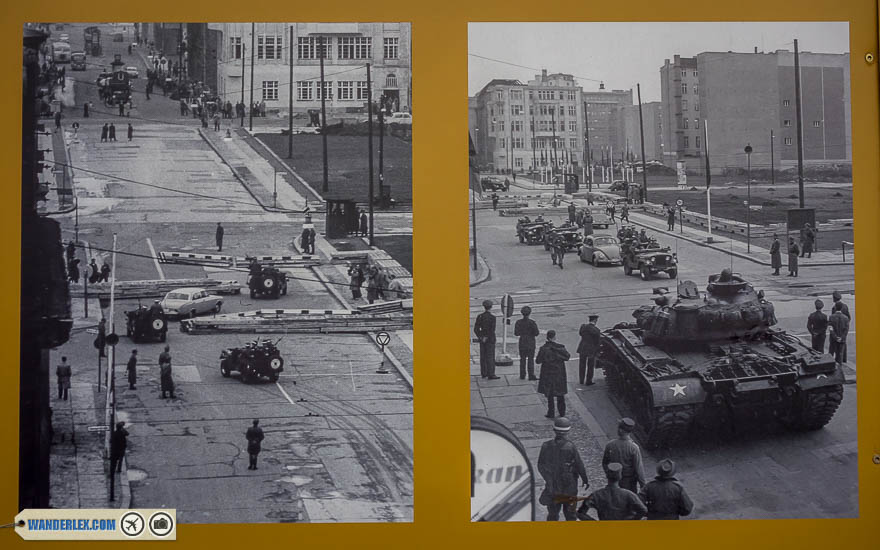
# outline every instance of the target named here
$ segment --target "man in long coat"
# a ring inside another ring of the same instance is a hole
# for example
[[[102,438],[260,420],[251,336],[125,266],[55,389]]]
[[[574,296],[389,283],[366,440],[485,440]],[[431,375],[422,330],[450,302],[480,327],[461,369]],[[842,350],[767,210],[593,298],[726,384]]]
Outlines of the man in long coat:
[[[774,270],[773,275],[780,275],[779,271],[782,266],[781,251],[781,245],[778,238],[778,234],[774,234],[774,239],[770,249],[771,261],[771,266]]]
[[[824,304],[819,298],[814,302],[816,311],[809,315],[807,323],[807,329],[811,336],[811,348],[824,354],[824,347],[828,325],[828,317],[822,311]]]
[[[136,368],[137,364],[137,350],[133,349],[126,368],[129,385],[132,390],[136,389],[137,376],[137,372]]]
[[[559,416],[565,416],[566,407],[565,398],[567,391],[567,383],[565,363],[570,358],[570,354],[563,345],[556,342],[556,330],[549,330],[546,335],[546,342],[539,350],[535,362],[541,365],[540,377],[537,391],[545,396],[548,401],[548,411],[545,417],[552,418],[556,415],[554,410],[558,408]],[[556,407],[554,409],[554,398]]]
[[[67,400],[69,392],[72,373],[70,364],[67,363],[67,357],[61,357],[61,364],[57,365],[56,372],[58,387],[58,398],[60,399]]]
[[[832,314],[828,322],[830,329],[830,342],[828,352],[835,357],[835,361],[839,366],[847,362],[846,352],[847,350],[847,337],[851,320],[842,312],[842,302],[837,302],[832,309]]]
[[[642,458],[639,446],[632,440],[631,435],[636,423],[630,418],[622,418],[618,425],[618,438],[608,442],[605,447],[602,464],[606,471],[610,463],[620,463],[623,467],[621,473],[620,486],[637,494],[639,485],[644,487],[645,481]]]
[[[682,484],[674,477],[676,470],[675,463],[669,459],[662,459],[657,466],[657,474],[654,480],[647,483],[640,495],[647,508],[647,520],[678,520],[682,516],[688,516],[693,511],[693,504]]]
[[[536,348],[536,343],[535,338],[539,335],[539,330],[535,321],[530,318],[531,310],[530,306],[525,306],[521,309],[522,319],[516,321],[514,328],[514,335],[519,337],[518,345],[518,349],[520,357],[520,379],[525,379],[527,374],[530,381],[534,381],[539,379],[535,376],[534,360]]]
[[[174,384],[172,374],[170,347],[166,345],[163,352],[159,355],[160,378],[162,398],[166,398],[166,393],[170,393],[171,399],[175,398],[174,389]]]
[[[223,227],[219,221],[215,231],[215,241],[218,248],[218,251],[222,251],[223,241],[225,231]]]
[[[257,470],[257,461],[258,455],[261,451],[261,443],[264,438],[264,434],[262,428],[259,427],[259,420],[254,418],[252,427],[248,428],[246,435],[246,439],[248,443],[247,448],[249,456],[249,470]]]
[[[367,300],[369,304],[373,304],[374,302],[379,296],[380,282],[378,270],[375,266],[370,266],[369,268],[367,284]]]
[[[814,247],[815,237],[815,233],[810,224],[809,223],[805,223],[801,233],[802,248],[800,256],[810,258]]]
[[[583,462],[575,445],[567,439],[567,434],[571,427],[570,421],[564,417],[555,419],[554,426],[555,438],[543,443],[539,455],[537,467],[539,472],[545,481],[545,488],[540,498],[540,503],[546,505],[548,512],[547,521],[558,521],[561,508],[567,521],[576,521],[575,503],[574,498],[578,493],[578,477],[582,480],[585,487],[589,487],[589,482]],[[570,502],[566,497],[571,498]]]
[[[496,337],[495,333],[496,329],[496,318],[491,312],[493,304],[492,300],[484,300],[482,304],[484,308],[484,312],[478,315],[473,330],[479,341],[480,345],[480,355],[481,377],[492,380],[499,379],[495,374],[495,351]]]
[[[579,334],[581,338],[577,350],[579,357],[579,383],[583,385],[594,385],[593,380],[601,333],[596,325],[598,318],[596,314],[588,315],[588,324],[582,324],[579,330]]]
[[[800,251],[798,246],[793,237],[789,240],[788,259],[789,276],[797,277],[798,273],[798,256]]]
[[[129,433],[124,427],[125,421],[118,421],[116,427],[111,436],[110,453],[110,467],[111,471],[121,472],[122,463],[127,447],[127,437]]]

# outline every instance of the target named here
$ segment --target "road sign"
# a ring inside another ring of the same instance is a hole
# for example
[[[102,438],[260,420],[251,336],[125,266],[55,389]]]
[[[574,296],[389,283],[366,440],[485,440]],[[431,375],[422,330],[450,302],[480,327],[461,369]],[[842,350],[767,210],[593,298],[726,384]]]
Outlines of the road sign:
[[[93,426],[89,426],[87,429],[88,432],[102,432],[109,431],[110,427],[107,425],[97,425]]]
[[[678,199],[676,202],[676,204],[678,207],[682,207],[683,205],[684,204],[682,199]]]
[[[762,205],[751,205],[749,208],[752,210],[762,210]]]
[[[116,333],[112,333],[106,336],[106,344],[112,346],[118,345],[119,337]]]
[[[389,344],[390,340],[390,336],[388,332],[382,331],[377,334],[375,338],[376,342],[381,346],[385,346]]]
[[[501,305],[503,313],[505,317],[512,317],[514,308],[514,301],[511,295],[507,294],[501,299]]]

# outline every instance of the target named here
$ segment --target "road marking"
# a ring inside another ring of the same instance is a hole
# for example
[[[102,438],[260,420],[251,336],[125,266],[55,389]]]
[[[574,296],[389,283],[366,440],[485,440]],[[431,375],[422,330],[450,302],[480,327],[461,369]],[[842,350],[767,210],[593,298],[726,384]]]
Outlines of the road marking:
[[[357,391],[356,389],[354,377],[352,362],[349,359],[350,375],[351,381],[352,383],[353,391]]]
[[[86,262],[86,266],[88,266],[90,258],[91,258],[91,250],[90,245],[88,241],[83,241],[85,250],[86,258],[85,257]]]
[[[286,392],[280,384],[280,383],[276,381],[275,383],[278,388],[291,405],[295,404],[294,403],[294,402],[287,392]]]
[[[158,260],[158,257],[155,249],[152,243],[150,238],[148,237],[146,241],[148,245],[156,268],[158,272],[159,276],[161,280],[165,280],[166,278],[164,273]]]

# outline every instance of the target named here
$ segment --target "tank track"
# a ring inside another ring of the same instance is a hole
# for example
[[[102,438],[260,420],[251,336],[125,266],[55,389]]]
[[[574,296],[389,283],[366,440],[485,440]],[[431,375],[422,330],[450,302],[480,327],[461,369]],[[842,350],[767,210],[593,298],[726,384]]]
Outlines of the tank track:
[[[804,391],[800,397],[799,409],[791,420],[785,424],[789,429],[799,431],[809,431],[821,429],[829,422],[836,412],[843,398],[843,385],[833,385]]]
[[[666,407],[663,412],[655,412],[655,419],[653,429],[642,438],[645,446],[650,449],[675,446],[680,443],[687,437],[696,417],[696,405],[683,405],[674,407]]]

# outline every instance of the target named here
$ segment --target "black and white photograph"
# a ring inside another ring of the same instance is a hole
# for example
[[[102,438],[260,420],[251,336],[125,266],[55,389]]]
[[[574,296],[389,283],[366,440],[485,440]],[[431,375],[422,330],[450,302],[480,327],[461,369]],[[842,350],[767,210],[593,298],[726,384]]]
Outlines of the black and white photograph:
[[[178,523],[412,522],[413,518],[413,415],[412,78],[411,25],[405,22],[79,23],[27,23],[23,29],[23,72],[19,508],[138,508],[175,510]]]
[[[859,516],[852,139],[849,28],[846,22],[633,22],[549,23],[469,23],[468,37],[471,485],[471,521],[497,521],[854,518]]]

